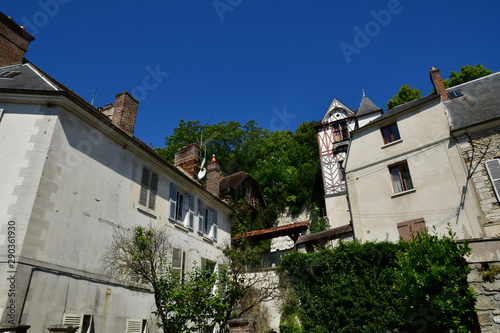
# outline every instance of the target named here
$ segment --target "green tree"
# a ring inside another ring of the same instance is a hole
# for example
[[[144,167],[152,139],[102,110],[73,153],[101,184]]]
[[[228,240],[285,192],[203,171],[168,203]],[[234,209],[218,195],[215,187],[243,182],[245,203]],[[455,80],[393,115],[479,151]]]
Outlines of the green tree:
[[[169,260],[172,256],[172,248],[169,237],[164,229],[150,225],[146,227],[137,226],[133,229],[116,229],[111,243],[102,259],[105,272],[110,276],[121,281],[125,284],[153,290],[156,308],[155,314],[158,319],[157,325],[162,328],[165,333],[179,333],[204,331],[205,326],[214,325],[220,327],[220,332],[226,332],[226,324],[231,315],[234,306],[239,297],[240,288],[237,280],[232,279],[224,266],[217,274],[195,267],[192,271],[181,274],[173,269]]]
[[[435,332],[469,332],[474,331],[475,298],[473,289],[468,285],[467,278],[470,269],[465,261],[464,256],[470,254],[471,250],[466,243],[460,243],[456,242],[454,233],[449,228],[447,236],[439,237],[436,233],[430,234],[427,230],[414,233],[408,242],[400,242],[402,249],[398,254],[396,259],[397,269],[397,277],[395,285],[395,290],[399,295],[402,302],[402,311],[405,318],[409,319],[409,323],[416,331]]]
[[[389,100],[387,104],[386,109],[389,110],[398,105],[402,104],[421,98],[421,95],[422,91],[415,88],[411,88],[409,84],[402,84],[404,85],[400,87],[398,94]]]
[[[468,65],[462,67],[459,73],[452,71],[450,74],[450,79],[452,80],[447,79],[443,80],[446,88],[452,87],[482,77],[492,74],[492,70],[488,70],[480,64],[476,66]]]

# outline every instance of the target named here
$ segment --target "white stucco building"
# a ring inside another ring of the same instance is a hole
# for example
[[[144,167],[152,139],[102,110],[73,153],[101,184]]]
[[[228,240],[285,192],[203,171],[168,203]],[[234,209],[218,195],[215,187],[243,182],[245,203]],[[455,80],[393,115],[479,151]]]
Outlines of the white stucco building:
[[[100,111],[23,58],[32,37],[5,15],[0,13],[0,158],[2,165],[0,172],[0,282],[0,319],[2,324],[31,324],[30,333],[46,332],[49,325],[61,324],[63,319],[83,323],[82,331],[109,332],[142,332],[150,319],[155,306],[152,294],[109,279],[103,272],[101,260],[115,229],[151,224],[165,227],[172,242],[172,263],[179,268],[189,269],[204,262],[216,265],[222,262],[222,252],[216,247],[230,243],[230,207],[202,186],[194,178],[193,169],[177,167],[164,160],[153,150],[133,135],[138,103],[128,92],[118,94],[114,103]]]

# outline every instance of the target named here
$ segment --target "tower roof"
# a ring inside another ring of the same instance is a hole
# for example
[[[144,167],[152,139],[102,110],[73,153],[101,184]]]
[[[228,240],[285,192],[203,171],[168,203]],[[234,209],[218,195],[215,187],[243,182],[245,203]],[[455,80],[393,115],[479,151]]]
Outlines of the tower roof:
[[[364,90],[363,91],[363,97],[360,106],[356,115],[358,118],[369,114],[377,112],[378,113],[383,113],[383,110],[377,106],[365,95]]]

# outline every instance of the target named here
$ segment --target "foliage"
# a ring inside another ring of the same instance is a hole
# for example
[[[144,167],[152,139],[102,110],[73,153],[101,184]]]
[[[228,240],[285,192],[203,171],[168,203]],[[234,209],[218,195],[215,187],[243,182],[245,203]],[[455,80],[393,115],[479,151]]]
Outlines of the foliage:
[[[479,268],[479,271],[484,281],[489,282],[494,282],[496,278],[496,277],[500,272],[500,267],[499,267],[495,265],[490,265],[488,266]]]
[[[260,183],[270,210],[264,213],[269,216],[276,215],[286,207],[290,207],[293,214],[298,213],[303,206],[323,206],[322,181],[316,132],[313,127],[314,122],[303,122],[294,133],[288,130],[271,132],[258,126],[254,120],[250,120],[244,125],[234,121],[220,123],[212,125],[202,126],[199,121],[189,121],[181,120],[179,126],[174,131],[173,135],[166,137],[165,147],[155,148],[157,152],[166,159],[173,162],[175,151],[195,141],[199,142],[202,129],[204,140],[213,134],[217,134],[206,146],[207,158],[214,154],[220,163],[223,174],[228,175],[244,170]],[[253,227],[244,226],[245,231],[258,230]]]
[[[449,228],[447,236],[439,237],[435,234],[430,234],[427,230],[413,234],[412,238],[407,242],[401,242],[402,249],[397,256],[396,263],[398,268],[395,289],[400,294],[404,316],[410,320],[410,325],[419,331],[432,332],[469,332],[474,330],[474,307],[475,301],[473,289],[467,285],[467,276],[470,270],[462,256],[469,255],[471,250],[466,243],[460,244],[453,239],[455,235]]]
[[[402,319],[399,313],[399,305],[398,300],[392,292],[392,287],[395,276],[395,261],[398,245],[389,242],[361,244],[357,242],[345,243],[341,242],[337,248],[309,254],[295,252],[286,256],[279,267],[280,281],[286,286],[293,289],[297,299],[298,307],[298,316],[305,332],[384,332],[390,328],[396,328]]]
[[[338,247],[310,254],[292,253],[286,256],[279,267],[280,281],[292,297],[287,297],[284,305],[282,327],[290,332],[381,332],[411,324],[414,332],[473,332],[475,327],[474,305],[475,301],[473,290],[467,285],[467,276],[469,269],[463,257],[471,252],[467,244],[457,243],[454,238],[454,233],[449,229],[448,236],[439,237],[426,232],[414,233],[410,241],[401,241],[397,244],[386,242],[361,244],[357,242],[345,243],[341,242]],[[297,316],[302,326],[300,331],[294,320]]]
[[[231,314],[233,303],[233,299],[236,295],[237,283],[230,279],[227,272],[224,268],[217,274],[207,270],[202,270],[197,267],[187,273],[187,278],[183,279],[181,275],[169,266],[163,273],[155,285],[155,290],[159,292],[161,311],[167,314],[167,320],[159,323],[158,326],[162,328],[164,332],[203,332],[206,326],[218,325],[220,328],[220,333],[226,331],[226,324]]]
[[[320,210],[317,206],[311,211],[310,228],[311,233],[314,233],[322,231],[327,230],[328,226],[329,226],[328,222],[325,218],[321,217],[320,216]]]
[[[476,67],[471,65],[467,65],[462,67],[459,73],[452,71],[450,74],[450,79],[444,79],[443,82],[446,88],[448,88],[482,77],[492,74],[492,70],[488,70],[479,63]]]
[[[141,288],[148,287],[154,291],[156,310],[155,314],[158,318],[158,326],[162,328],[164,332],[196,332],[208,325],[219,325],[222,333],[225,329],[225,324],[230,317],[234,305],[239,296],[240,288],[237,280],[232,279],[226,268],[222,268],[218,275],[196,267],[188,273],[180,274],[173,269],[168,259],[172,257],[172,247],[168,236],[164,229],[150,225],[146,227],[138,226],[132,230],[126,229],[116,229],[111,243],[102,259],[105,271],[108,275],[124,282]]]
[[[386,107],[388,111],[389,110],[398,105],[402,104],[421,98],[421,95],[422,91],[415,88],[411,88],[409,84],[402,84],[404,85],[400,87],[398,94],[391,98],[388,102]]]

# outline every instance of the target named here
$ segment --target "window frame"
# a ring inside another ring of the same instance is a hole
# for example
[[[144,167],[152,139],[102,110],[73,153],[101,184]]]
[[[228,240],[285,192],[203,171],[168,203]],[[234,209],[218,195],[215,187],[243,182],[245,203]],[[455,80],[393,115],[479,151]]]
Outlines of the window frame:
[[[411,176],[411,173],[407,161],[403,161],[393,164],[389,165],[388,168],[390,174],[394,196],[399,194],[404,193],[411,191],[414,191],[415,189]],[[401,190],[397,190],[396,185],[395,178],[395,173],[392,172],[396,170],[398,171],[397,175],[399,176],[399,180],[401,188]]]
[[[143,166],[141,175],[139,199],[139,206],[143,209],[150,213],[154,213],[156,210],[157,204],[156,200],[158,195],[159,179],[159,174],[155,172],[150,168]]]
[[[402,140],[397,122],[393,122],[391,123],[380,127],[380,130],[382,137],[384,145],[388,145]],[[390,132],[387,132],[388,137],[386,137],[385,132],[386,129]]]
[[[169,220],[177,225],[184,227],[191,231],[195,230],[194,229],[194,203],[195,199],[193,194],[188,193],[178,188],[177,184],[173,182],[170,183],[169,198]]]

